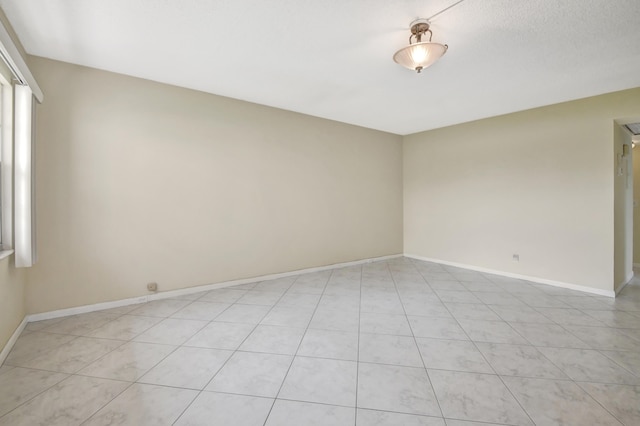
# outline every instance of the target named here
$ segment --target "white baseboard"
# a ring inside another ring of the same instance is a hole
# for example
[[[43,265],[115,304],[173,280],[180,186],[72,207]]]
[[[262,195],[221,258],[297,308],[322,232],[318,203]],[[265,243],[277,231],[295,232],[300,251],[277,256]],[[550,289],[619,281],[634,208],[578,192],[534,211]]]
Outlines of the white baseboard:
[[[68,316],[91,312],[126,306],[134,304],[146,303],[149,299],[149,296],[141,296],[139,297],[131,298],[80,306],[35,314],[27,315],[27,322],[32,322],[46,320]]]
[[[517,274],[470,265],[430,258],[409,254],[404,254],[404,257],[446,265],[480,272],[503,276],[511,278],[520,279],[537,283],[574,290],[597,295],[615,298],[616,292],[568,283],[541,278]]]
[[[151,301],[187,295],[199,292],[256,282],[287,277],[300,274],[316,272],[369,263],[403,257],[451,266],[518,279],[604,296],[613,297],[627,285],[633,278],[633,272],[626,283],[615,292],[587,287],[578,285],[501,271],[464,264],[408,254],[397,254],[366,259],[298,270],[288,272],[265,275],[251,278],[228,281],[220,283],[191,287],[183,289],[174,290],[143,296],[93,304],[28,315],[23,320],[6,344],[0,353],[0,365],[3,363],[28,323],[38,321],[103,310]]]
[[[200,292],[256,282],[281,278],[302,274],[322,271],[392,259],[402,257],[402,254],[397,254],[353,261],[280,273],[266,275],[244,279],[228,281],[220,283],[197,286],[175,290],[171,290],[143,296],[75,307],[29,315],[25,318],[27,322],[32,322],[91,312],[153,301],[187,295]]]
[[[251,278],[235,280],[214,284],[205,285],[176,290],[167,291],[154,294],[147,296],[149,300],[157,300],[192,294],[194,293],[256,282],[261,281],[277,279],[306,273],[310,273],[323,271],[381,261],[403,257],[402,254],[393,255],[371,258],[329,265],[325,266],[308,268],[294,271],[266,275]]]
[[[26,326],[28,322],[26,315],[25,317],[9,339],[0,353],[0,365],[2,365],[6,359],[10,352]]]

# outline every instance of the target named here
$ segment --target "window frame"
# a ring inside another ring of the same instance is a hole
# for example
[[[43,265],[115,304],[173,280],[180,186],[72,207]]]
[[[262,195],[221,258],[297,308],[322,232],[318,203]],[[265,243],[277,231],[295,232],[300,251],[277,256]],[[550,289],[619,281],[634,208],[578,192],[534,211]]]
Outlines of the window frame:
[[[0,72],[0,254],[4,254],[11,253],[13,248],[13,87],[12,82],[8,81]]]

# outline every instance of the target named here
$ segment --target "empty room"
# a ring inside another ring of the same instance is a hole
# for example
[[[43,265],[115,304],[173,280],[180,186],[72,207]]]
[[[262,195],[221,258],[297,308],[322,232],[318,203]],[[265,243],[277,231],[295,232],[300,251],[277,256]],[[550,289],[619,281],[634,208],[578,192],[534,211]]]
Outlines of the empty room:
[[[62,425],[353,426],[640,425],[640,275],[640,179],[640,7],[638,0],[383,0],[304,1],[0,0],[0,426]]]

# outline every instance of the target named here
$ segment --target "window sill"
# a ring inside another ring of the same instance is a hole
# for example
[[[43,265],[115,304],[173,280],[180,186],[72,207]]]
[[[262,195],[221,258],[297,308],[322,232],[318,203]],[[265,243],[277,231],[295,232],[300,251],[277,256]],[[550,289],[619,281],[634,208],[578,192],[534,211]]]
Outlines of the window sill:
[[[14,250],[12,249],[10,250],[0,250],[0,260],[10,256],[10,255],[14,253]]]

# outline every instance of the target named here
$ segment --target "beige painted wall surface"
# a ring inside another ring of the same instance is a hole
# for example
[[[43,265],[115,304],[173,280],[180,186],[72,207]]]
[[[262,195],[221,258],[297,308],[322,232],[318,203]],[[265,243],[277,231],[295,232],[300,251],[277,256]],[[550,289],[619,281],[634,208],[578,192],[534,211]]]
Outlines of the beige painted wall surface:
[[[613,169],[613,119],[637,115],[640,111],[640,88],[624,91],[478,121],[408,136],[404,140],[404,235],[405,253],[484,268],[612,291],[614,262],[613,208],[614,174]],[[521,262],[512,262],[512,255],[518,253]]]
[[[17,269],[13,267],[13,255],[0,260],[0,350],[2,350],[9,339],[15,331],[22,321],[25,315],[24,296],[24,290],[26,282],[25,278],[24,269]]]
[[[614,181],[614,284],[616,292],[632,278],[633,267],[632,263],[633,249],[633,183],[631,150],[632,142],[630,133],[623,129],[621,125],[614,123],[613,127],[614,135],[613,153]],[[628,146],[628,155],[624,155],[624,145]]]
[[[32,313],[143,295],[147,281],[157,281],[162,291],[392,254],[402,253],[402,143],[398,136],[88,68],[32,57],[30,65],[47,99],[37,110],[37,186],[38,264],[28,273],[27,310]]]
[[[633,208],[633,264],[640,264],[640,145],[637,145],[633,150],[632,158],[634,183],[633,187],[634,195],[634,201],[638,203],[638,206]]]

